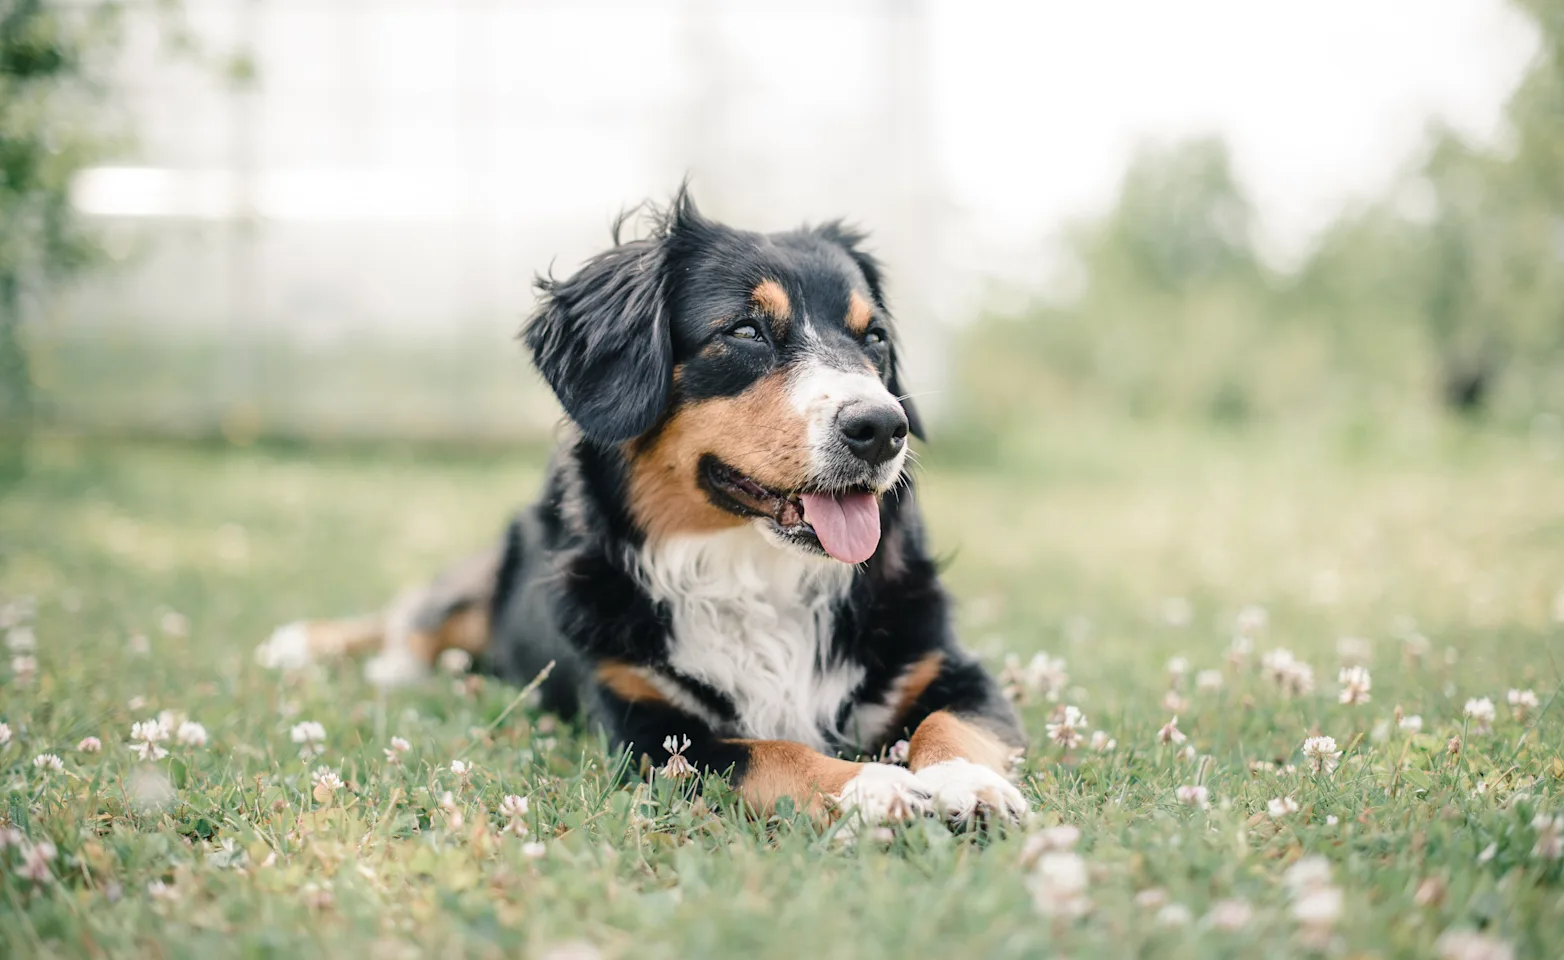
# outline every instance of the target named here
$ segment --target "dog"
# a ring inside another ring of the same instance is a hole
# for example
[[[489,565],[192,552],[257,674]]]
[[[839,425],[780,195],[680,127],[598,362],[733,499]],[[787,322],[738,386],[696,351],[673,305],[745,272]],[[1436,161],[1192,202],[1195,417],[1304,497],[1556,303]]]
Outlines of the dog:
[[[539,306],[523,330],[525,345],[568,416],[539,499],[510,522],[499,544],[366,618],[290,623],[261,645],[260,660],[276,667],[373,650],[367,675],[385,685],[421,676],[447,649],[466,651],[477,669],[522,684],[554,664],[539,688],[542,707],[568,717],[584,713],[604,727],[614,745],[659,768],[676,755],[702,773],[726,774],[747,806],[764,814],[783,799],[828,821],[852,810],[874,819],[930,813],[955,821],[1018,819],[1028,805],[1008,776],[1026,741],[1017,717],[995,681],[953,637],[949,600],[928,551],[909,469],[909,441],[923,430],[904,385],[879,263],[864,249],[865,236],[839,222],[770,235],[735,229],[706,218],[683,188],[665,208],[649,208],[646,236],[625,240],[622,216],[613,227],[613,245],[566,279],[538,278]],[[872,760],[905,738],[906,767]]]

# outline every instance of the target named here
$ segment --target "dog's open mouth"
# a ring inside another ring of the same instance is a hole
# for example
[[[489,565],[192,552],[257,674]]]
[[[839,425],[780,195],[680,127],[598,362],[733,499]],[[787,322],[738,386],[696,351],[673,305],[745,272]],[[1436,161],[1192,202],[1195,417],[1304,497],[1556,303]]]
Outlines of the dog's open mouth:
[[[734,513],[767,519],[784,538],[808,546],[815,547],[841,562],[853,564],[864,562],[874,553],[880,539],[880,516],[878,498],[868,487],[827,491],[823,490],[781,491],[766,487],[710,455],[701,461],[701,475],[704,483],[718,505]]]

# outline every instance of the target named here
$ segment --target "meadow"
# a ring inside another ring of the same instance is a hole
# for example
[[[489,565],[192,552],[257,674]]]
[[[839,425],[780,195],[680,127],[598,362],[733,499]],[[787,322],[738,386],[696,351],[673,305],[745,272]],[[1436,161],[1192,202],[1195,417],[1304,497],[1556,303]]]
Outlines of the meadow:
[[[8,645],[0,676],[0,956],[546,957],[1303,956],[1491,958],[1560,956],[1564,924],[1564,712],[1558,700],[1564,627],[1564,462],[1547,442],[1437,422],[1353,435],[1249,427],[1240,431],[1063,421],[978,454],[927,451],[919,489],[967,643],[1013,686],[1034,743],[1019,774],[1034,813],[1015,829],[959,832],[927,820],[847,837],[784,811],[766,822],[746,817],[715,777],[697,797],[686,779],[626,780],[598,736],[535,712],[514,687],[448,674],[384,695],[348,663],[277,675],[253,663],[252,650],[281,621],[365,610],[489,538],[538,485],[543,449],[251,447],[35,439],[27,473],[0,499],[0,592]]]

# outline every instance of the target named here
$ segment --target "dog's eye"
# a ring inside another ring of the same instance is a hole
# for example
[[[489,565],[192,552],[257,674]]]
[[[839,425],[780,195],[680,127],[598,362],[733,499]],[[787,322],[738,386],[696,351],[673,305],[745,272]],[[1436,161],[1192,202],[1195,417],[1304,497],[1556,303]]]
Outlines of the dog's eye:
[[[763,338],[756,324],[744,323],[729,329],[728,334],[736,338],[746,340],[759,340]]]
[[[886,342],[886,335],[884,330],[876,328],[867,331],[864,337],[864,343],[870,345],[880,344]]]

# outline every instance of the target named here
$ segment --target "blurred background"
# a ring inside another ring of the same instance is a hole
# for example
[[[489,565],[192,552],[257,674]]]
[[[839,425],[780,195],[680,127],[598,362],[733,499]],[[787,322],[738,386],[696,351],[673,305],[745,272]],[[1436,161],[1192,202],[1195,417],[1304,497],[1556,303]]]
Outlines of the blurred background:
[[[952,450],[979,454],[1096,420],[1176,421],[1243,430],[1290,424],[1436,423],[1456,416],[1558,445],[1564,386],[1564,3],[1559,0],[1319,0],[1306,4],[905,0],[646,0],[201,0],[197,2],[0,0],[0,409],[7,439],[33,431],[226,440],[509,442],[547,436],[559,415],[514,342],[538,271],[565,273],[605,244],[613,215],[644,199],[665,199],[686,174],[707,213],[762,230],[841,216],[872,230],[912,355],[913,386]]]

